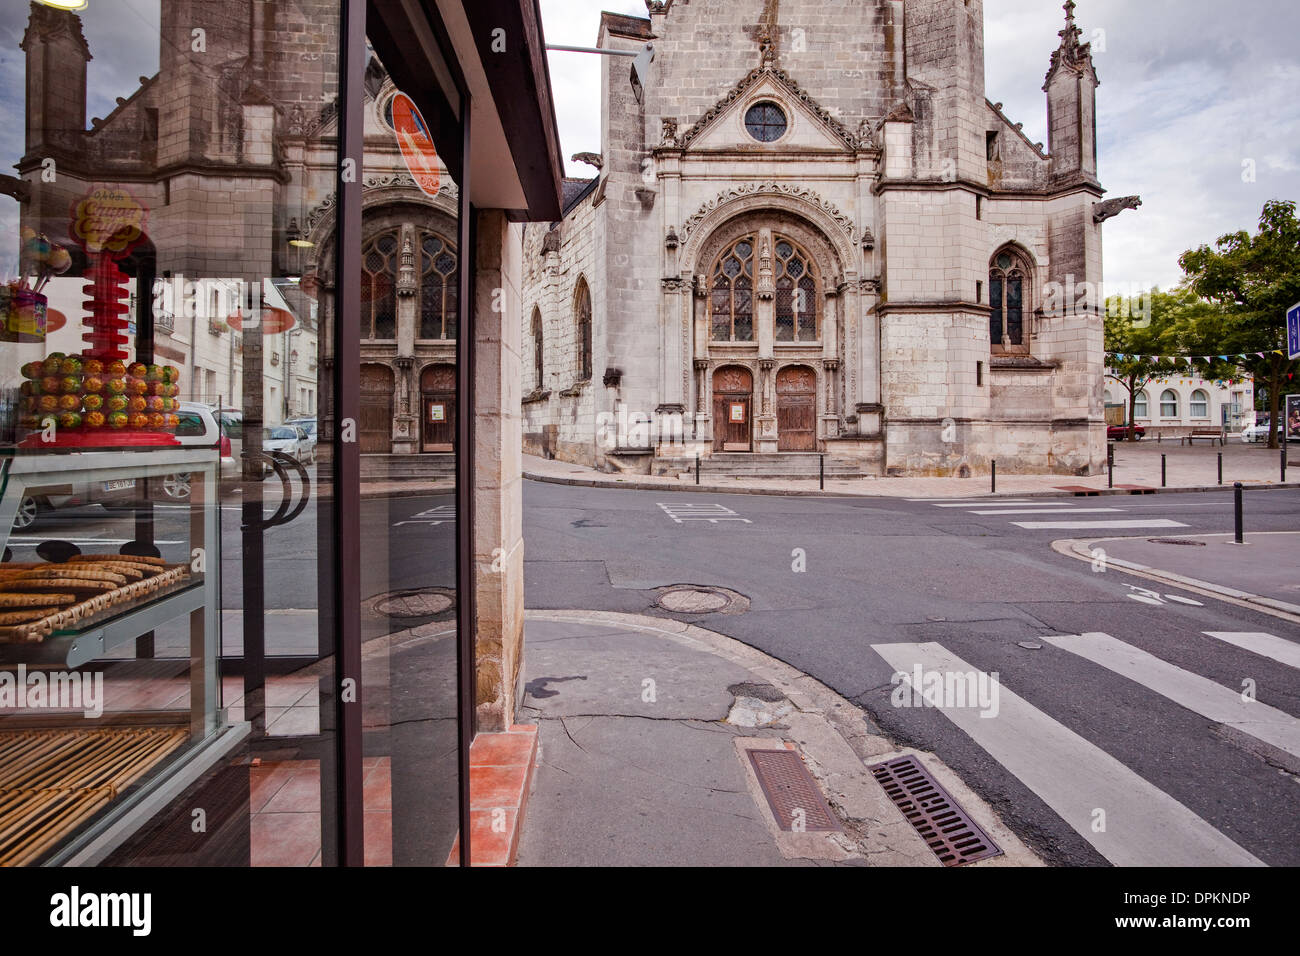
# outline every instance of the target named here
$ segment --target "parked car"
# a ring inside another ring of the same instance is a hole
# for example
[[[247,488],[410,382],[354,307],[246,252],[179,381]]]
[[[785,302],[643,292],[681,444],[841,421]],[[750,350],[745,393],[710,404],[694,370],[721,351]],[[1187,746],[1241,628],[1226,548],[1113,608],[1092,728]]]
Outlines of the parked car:
[[[29,489],[18,504],[12,528],[12,532],[22,532],[57,510],[98,504],[108,511],[132,511],[139,502],[139,493],[136,479],[117,479],[100,482],[87,482],[81,481],[60,485]]]
[[[1269,435],[1269,421],[1266,419],[1243,429],[1241,435],[1241,439],[1243,443],[1254,443],[1267,442]],[[1277,430],[1279,441],[1282,437],[1282,430],[1280,424]]]
[[[1125,425],[1109,425],[1107,431],[1107,439],[1113,441],[1120,441],[1127,440],[1129,426]],[[1138,425],[1135,429],[1135,435],[1136,439],[1141,440],[1145,435],[1145,427]]]
[[[304,417],[287,420],[285,424],[299,427],[303,429],[306,433],[310,442],[310,458],[313,463],[316,459],[316,452],[318,437],[318,426],[316,417]]]
[[[267,427],[263,429],[263,450],[267,452],[277,451],[289,455],[305,465],[314,461],[314,443],[301,426],[286,423],[281,425]]]
[[[234,456],[232,444],[219,425],[214,407],[205,404],[181,401],[178,413],[179,423],[174,434],[184,447],[218,447],[220,452],[220,477],[226,481],[238,477],[239,469],[238,461]],[[157,483],[159,496],[167,500],[186,501],[190,498],[191,484],[191,473],[178,473],[163,476]]]

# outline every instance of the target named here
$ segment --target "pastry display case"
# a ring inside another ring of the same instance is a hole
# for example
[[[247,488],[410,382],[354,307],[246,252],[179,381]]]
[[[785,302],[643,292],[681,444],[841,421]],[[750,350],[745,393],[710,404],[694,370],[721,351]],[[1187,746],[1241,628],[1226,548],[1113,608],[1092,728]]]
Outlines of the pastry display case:
[[[220,456],[216,448],[172,447],[117,448],[31,453],[12,447],[0,459],[0,743],[0,865],[91,864],[103,859],[246,735],[248,726],[228,721],[220,700]],[[156,499],[162,480],[173,475],[188,475],[187,500],[160,504]]]

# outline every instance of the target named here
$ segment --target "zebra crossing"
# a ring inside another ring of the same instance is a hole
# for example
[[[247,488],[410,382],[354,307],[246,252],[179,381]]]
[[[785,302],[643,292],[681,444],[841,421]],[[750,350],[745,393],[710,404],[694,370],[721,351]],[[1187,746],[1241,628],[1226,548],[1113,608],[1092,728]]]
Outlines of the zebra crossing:
[[[1099,505],[1094,501],[1086,505],[1075,504],[1061,498],[1015,499],[906,499],[911,503],[925,503],[940,509],[960,509],[976,517],[1001,517],[1014,518],[1009,523],[1024,530],[1093,530],[1100,531],[1138,529],[1162,529],[1185,528],[1186,524],[1171,519],[1159,518],[1092,517],[1080,518],[1074,516],[1123,515],[1128,509],[1113,504]]]
[[[938,643],[880,643],[871,647],[895,672],[895,681],[904,680],[925,697],[926,706],[939,712],[1032,792],[1108,861],[1117,866],[1261,866],[1266,864],[1166,792],[1142,777],[1108,752],[1016,694],[1003,674],[986,675]],[[1104,633],[1041,637],[1043,643],[1082,659],[1272,751],[1294,766],[1300,758],[1300,718],[1255,700],[1252,689],[1232,689]],[[1263,632],[1201,632],[1233,654],[1245,651],[1300,670],[1300,644]],[[993,720],[964,700],[945,699],[938,682],[916,686],[922,675],[965,675],[999,685]]]

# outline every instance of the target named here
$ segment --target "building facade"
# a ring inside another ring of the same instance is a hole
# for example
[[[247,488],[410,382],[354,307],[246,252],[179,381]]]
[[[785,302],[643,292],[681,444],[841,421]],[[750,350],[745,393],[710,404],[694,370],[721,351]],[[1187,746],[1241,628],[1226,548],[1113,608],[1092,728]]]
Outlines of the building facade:
[[[1255,400],[1253,378],[1247,375],[1231,380],[1208,380],[1190,371],[1185,374],[1173,374],[1154,379],[1138,390],[1134,405],[1134,423],[1144,428],[1148,436],[1166,435],[1173,436],[1183,435],[1192,429],[1221,428],[1231,434],[1255,423]],[[1108,424],[1126,424],[1130,406],[1128,385],[1113,378],[1107,378],[1104,395]]]
[[[627,58],[603,57],[602,154],[583,156],[600,170],[591,183],[570,182],[563,221],[530,227],[526,236],[524,450],[613,470],[674,472],[699,455],[724,461],[819,451],[864,475],[945,475],[984,472],[995,459],[1003,470],[1093,474],[1104,465],[1102,324],[1094,300],[1075,291],[1101,284],[1101,222],[1135,200],[1104,201],[1097,175],[1095,95],[1098,80],[1071,1],[1046,80],[1051,152],[1034,143],[984,93],[982,0],[805,0],[774,5],[753,0],[671,0],[648,3],[648,19],[604,14],[598,40],[601,48],[629,52],[654,48],[648,78],[630,84]]]

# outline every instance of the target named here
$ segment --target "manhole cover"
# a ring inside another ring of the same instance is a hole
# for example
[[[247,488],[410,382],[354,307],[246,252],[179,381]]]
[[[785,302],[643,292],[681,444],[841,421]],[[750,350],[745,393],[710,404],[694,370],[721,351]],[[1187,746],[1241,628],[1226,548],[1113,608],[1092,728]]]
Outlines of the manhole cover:
[[[393,618],[424,618],[436,616],[450,610],[454,605],[454,591],[441,588],[420,588],[385,593],[369,600],[366,605],[373,614]]]
[[[958,866],[1001,855],[1001,850],[919,762],[910,757],[902,757],[868,768],[894,803],[945,866]]]
[[[1206,546],[1206,542],[1197,540],[1173,538],[1159,538],[1155,539],[1148,539],[1149,543],[1182,546]]]
[[[736,613],[748,610],[749,601],[745,596],[726,588],[700,585],[676,585],[660,589],[656,604],[666,611],[684,614]]]

